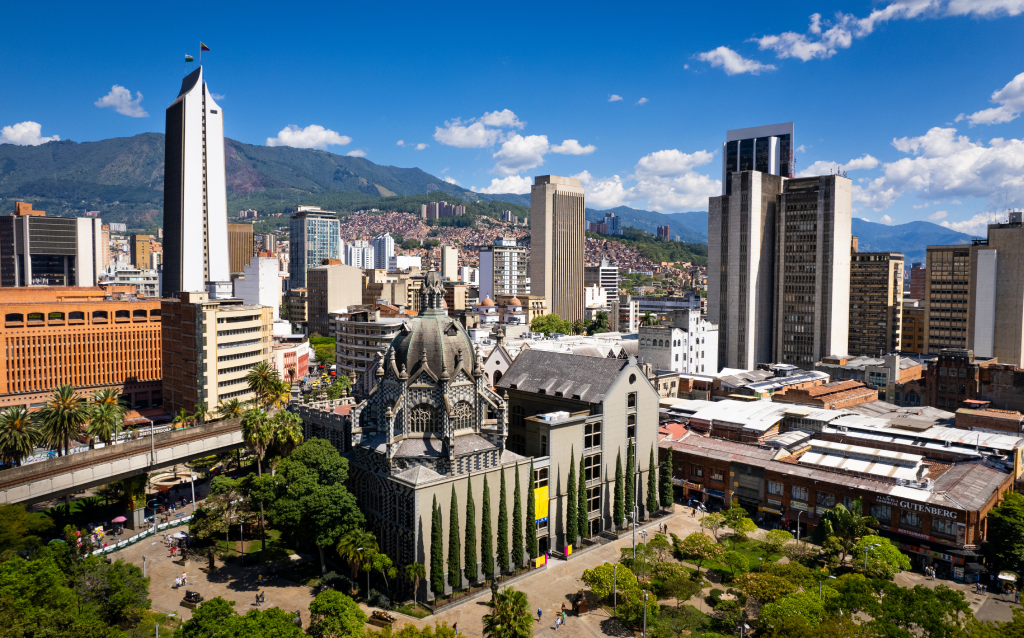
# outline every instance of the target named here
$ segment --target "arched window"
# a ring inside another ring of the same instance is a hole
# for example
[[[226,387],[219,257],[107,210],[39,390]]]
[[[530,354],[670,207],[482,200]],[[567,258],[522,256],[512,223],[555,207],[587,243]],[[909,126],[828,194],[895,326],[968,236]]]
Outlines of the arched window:
[[[161,315],[161,309],[157,308],[150,311],[150,316],[153,317],[160,317]]]
[[[84,312],[78,311],[73,311],[69,313],[69,321],[84,321],[85,317]]]
[[[422,403],[411,409],[410,414],[410,432],[435,433],[438,431],[438,422],[435,408],[431,404]]]
[[[92,318],[94,321],[97,320],[107,321],[108,317],[107,311],[93,311]]]
[[[48,319],[51,321],[57,321],[62,322],[65,320],[65,316],[63,312],[56,311],[48,313]]]
[[[115,310],[115,320],[125,319],[130,319],[130,314],[128,310]]]
[[[456,404],[450,416],[450,420],[452,424],[453,430],[458,430],[468,428],[472,428],[473,424],[473,411],[472,406],[467,402],[463,401]]]
[[[920,396],[913,390],[906,393],[905,398],[905,404],[909,406],[920,406]]]
[[[148,314],[146,310],[143,309],[133,310],[133,317],[136,319],[146,319]]]
[[[20,313],[9,313],[5,315],[5,322],[9,323],[13,323],[15,322],[20,323],[24,321],[24,315]]]
[[[500,370],[496,370],[493,375],[493,385],[496,386],[502,376],[502,372]]]
[[[521,455],[525,455],[526,440],[524,436],[518,434],[514,434],[510,436],[508,447],[510,451]]]

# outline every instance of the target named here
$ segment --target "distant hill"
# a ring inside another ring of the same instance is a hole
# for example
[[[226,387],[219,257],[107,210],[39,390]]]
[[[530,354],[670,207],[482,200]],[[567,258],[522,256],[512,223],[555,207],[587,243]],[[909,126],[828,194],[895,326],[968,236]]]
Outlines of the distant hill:
[[[852,222],[852,234],[858,237],[859,252],[883,252],[890,251],[903,253],[906,265],[916,261],[924,262],[926,258],[926,246],[934,245],[969,244],[973,236],[952,230],[930,222],[918,221],[895,225],[887,225],[854,218]]]
[[[28,198],[53,215],[73,215],[96,209],[106,221],[124,221],[131,227],[158,226],[162,218],[163,192],[164,134],[146,133],[137,136],[82,143],[59,141],[36,146],[0,145],[0,214],[12,212],[15,199]],[[471,202],[488,202],[499,198],[472,192],[418,169],[378,165],[364,158],[350,157],[317,150],[258,146],[225,139],[229,215],[241,208],[257,207],[285,208],[300,203],[315,204],[340,200],[331,193],[359,193],[371,197],[408,196],[439,192],[439,199],[447,195]]]
[[[675,240],[678,234],[680,242],[707,243],[707,212],[699,212],[667,214],[621,206],[606,210],[586,209],[586,220],[591,221],[601,221],[609,211],[622,219],[621,225],[639,229],[655,235],[658,227],[668,225],[670,229],[670,239]]]

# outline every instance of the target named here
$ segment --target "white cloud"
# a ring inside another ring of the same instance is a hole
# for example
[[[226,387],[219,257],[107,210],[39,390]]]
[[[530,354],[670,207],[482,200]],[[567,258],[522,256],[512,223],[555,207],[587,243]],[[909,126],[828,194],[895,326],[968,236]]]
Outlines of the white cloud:
[[[721,182],[693,171],[695,167],[711,162],[715,154],[703,150],[688,154],[675,149],[654,152],[640,159],[634,167],[634,174],[624,179],[618,175],[602,178],[595,178],[586,170],[574,176],[580,179],[584,187],[588,204],[596,208],[610,208],[633,202],[646,201],[646,206],[652,210],[683,210],[706,206],[709,197],[718,195],[721,191]],[[636,184],[627,188],[625,183],[629,180],[634,180]]]
[[[459,186],[461,186],[461,183],[459,182],[454,178],[450,176],[446,176],[445,178],[444,176],[444,181],[451,184]]]
[[[621,101],[623,100],[622,96],[615,94],[611,94],[609,97],[608,102],[612,102]]]
[[[522,136],[517,133],[510,136],[492,157],[497,161],[491,172],[507,175],[513,175],[522,171],[534,168],[543,164],[543,157],[550,149],[547,135],[536,135]]]
[[[713,67],[721,67],[729,75],[748,73],[756,75],[763,71],[769,71],[776,70],[776,66],[764,64],[758,61],[744,58],[738,53],[727,47],[721,46],[713,50],[697,54],[697,59],[708,63]]]
[[[950,203],[954,205],[960,205],[963,203],[959,200],[952,200]]]
[[[893,220],[894,219],[887,214],[882,216],[879,220],[880,223],[885,224],[887,225],[892,224]]]
[[[424,143],[417,143],[415,147],[416,150],[423,150],[429,146],[428,144]]]
[[[861,157],[853,159],[843,165],[836,162],[818,160],[803,170],[799,172],[798,177],[805,177],[837,173],[842,171],[861,170],[868,170],[876,168],[880,162],[871,155],[866,154]]]
[[[396,144],[397,146],[404,147],[405,145],[405,144],[404,140],[400,139],[401,140],[398,140]]]
[[[219,94],[211,92],[210,95],[213,99],[217,101],[221,101],[225,99],[226,95],[222,94]]]
[[[490,185],[478,190],[475,186],[470,189],[476,192],[486,194],[500,194],[507,193],[526,194],[530,192],[532,182],[530,178],[515,175],[511,175],[500,179],[496,178],[492,179]]]
[[[928,216],[929,219],[935,221],[941,220],[947,217],[948,213],[947,211],[937,211]]]
[[[631,199],[631,195],[625,187],[621,178],[617,175],[607,178],[595,179],[585,170],[582,174],[577,175],[584,184],[585,195],[587,206],[600,209],[614,208],[625,204]]]
[[[501,138],[503,128],[515,128],[522,129],[527,124],[522,121],[508,108],[500,111],[486,112],[479,118],[472,118],[464,122],[459,118],[445,122],[443,127],[435,127],[434,139],[443,144],[460,148],[484,148],[492,146]]]
[[[41,124],[30,121],[27,121],[4,127],[0,130],[0,144],[10,144],[22,146],[34,146],[43,144],[53,141],[59,141],[60,137],[56,135],[45,137],[41,136]]]
[[[931,204],[926,202],[927,203],[913,205],[914,210],[915,209],[920,209],[927,208]]]
[[[870,220],[869,218],[865,217],[861,217],[860,219],[866,222],[869,222]]]
[[[505,109],[501,111],[487,112],[478,120],[485,125],[498,128],[516,128],[521,129],[525,127],[526,122],[520,121],[516,115],[509,109]]]
[[[712,161],[714,154],[703,150],[691,154],[687,154],[675,149],[654,152],[640,159],[634,169],[638,177],[666,177],[683,175],[694,168],[708,163]]]
[[[665,210],[681,210],[707,206],[709,197],[719,195],[721,191],[721,181],[691,171],[676,177],[651,177],[640,179],[637,184],[630,189],[634,201],[645,199],[649,209],[658,211]]]
[[[806,153],[807,149],[806,149],[805,145],[799,145],[795,150],[796,152],[805,153]]]
[[[567,139],[560,145],[551,145],[550,152],[567,155],[588,155],[596,151],[596,146],[592,145],[582,146],[576,139]]]
[[[271,147],[284,146],[299,148],[311,148],[326,150],[329,145],[345,146],[352,142],[351,138],[319,125],[310,125],[304,128],[293,125],[287,125],[275,138],[267,138],[266,144]]]
[[[367,153],[361,149],[354,149],[354,150],[347,152],[345,156],[356,157],[366,157]]]
[[[983,236],[985,235],[988,224],[1005,221],[1005,214],[984,212],[976,214],[968,220],[957,222],[942,221],[940,225],[944,227],[955,231],[977,236]]]
[[[1000,106],[982,110],[967,116],[962,115],[958,116],[957,121],[967,119],[972,127],[981,124],[989,125],[1008,122],[1017,118],[1024,109],[1024,72],[1015,77],[1001,89],[994,92],[991,97],[990,101]]]
[[[131,91],[122,86],[114,84],[109,93],[98,100],[93,104],[100,108],[113,107],[116,112],[133,118],[149,117],[148,113],[141,107],[141,102],[143,98],[142,92],[136,92],[136,99],[132,99]]]
[[[650,101],[646,97],[642,97],[638,100],[637,105],[642,105]]]

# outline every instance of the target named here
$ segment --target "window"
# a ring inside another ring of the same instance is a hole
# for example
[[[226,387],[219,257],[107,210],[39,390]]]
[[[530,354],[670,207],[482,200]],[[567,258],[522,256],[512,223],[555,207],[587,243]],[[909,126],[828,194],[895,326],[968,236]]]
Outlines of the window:
[[[455,405],[450,416],[450,421],[454,430],[473,428],[472,407],[468,402],[462,401]]]
[[[602,425],[600,422],[585,424],[585,449],[601,446],[601,433]]]
[[[19,313],[9,313],[5,315],[5,321],[9,323],[12,322],[23,322],[24,318],[23,314]]]
[[[710,473],[710,480],[717,482],[724,482],[724,471],[718,468],[711,468]]]
[[[64,313],[60,312],[50,312],[48,315],[48,319],[52,321],[64,321],[65,317]]]
[[[438,431],[437,416],[436,411],[432,405],[424,403],[413,408],[410,412],[410,432],[434,433]]]
[[[780,496],[784,494],[784,487],[783,483],[774,481],[768,481],[768,490],[769,494],[774,495]]]
[[[801,502],[807,502],[809,499],[809,492],[808,488],[802,486],[798,486],[794,485],[791,489],[791,498]]]
[[[541,435],[540,439],[541,443],[541,455],[549,455],[548,444],[548,439],[547,435]]]
[[[601,508],[601,485],[588,489],[588,513],[592,513],[599,512]]]
[[[845,495],[842,499],[843,506],[852,511],[853,507],[854,498]]]
[[[78,311],[73,311],[69,313],[69,321],[84,321],[85,317],[84,312]]]
[[[517,405],[512,407],[511,412],[511,425],[522,427],[524,426],[524,410],[522,406]]]
[[[549,472],[548,468],[541,468],[534,471],[534,489],[538,489],[549,486]]]
[[[36,321],[40,322],[43,321],[44,317],[42,313],[28,313],[28,321],[32,322]]]
[[[921,528],[921,517],[915,512],[905,510],[901,510],[900,519],[900,525],[908,527],[917,528]]]
[[[690,474],[692,477],[703,478],[703,467],[695,464],[691,464],[691,469]]]
[[[509,438],[508,446],[509,450],[517,454],[524,455],[526,446],[525,437],[519,434],[512,434]]]
[[[627,396],[627,408],[635,408],[637,400],[637,393],[629,393]]]
[[[130,312],[127,310],[116,310],[115,313],[115,319],[130,319]]]
[[[816,506],[821,507],[825,507],[832,508],[835,504],[835,495],[828,493],[818,492],[816,496]]]
[[[956,535],[955,526],[955,522],[951,519],[933,517],[931,526],[933,533],[952,537]]]
[[[891,521],[891,507],[887,505],[873,504],[870,508],[870,514],[880,521]]]
[[[627,416],[627,439],[635,439],[636,423],[636,414],[631,414]]]
[[[584,475],[587,482],[594,480],[599,480],[601,477],[601,456],[600,454],[584,457]]]
[[[105,311],[93,311],[92,316],[93,320],[101,320],[106,321],[108,318],[108,313]]]

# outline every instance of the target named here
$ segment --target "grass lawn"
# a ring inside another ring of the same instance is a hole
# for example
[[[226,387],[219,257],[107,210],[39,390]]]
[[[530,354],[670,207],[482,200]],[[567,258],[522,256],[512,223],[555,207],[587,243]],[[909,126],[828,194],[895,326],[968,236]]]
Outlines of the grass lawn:
[[[424,618],[431,615],[431,611],[419,605],[406,604],[397,608],[397,612],[420,619]]]

